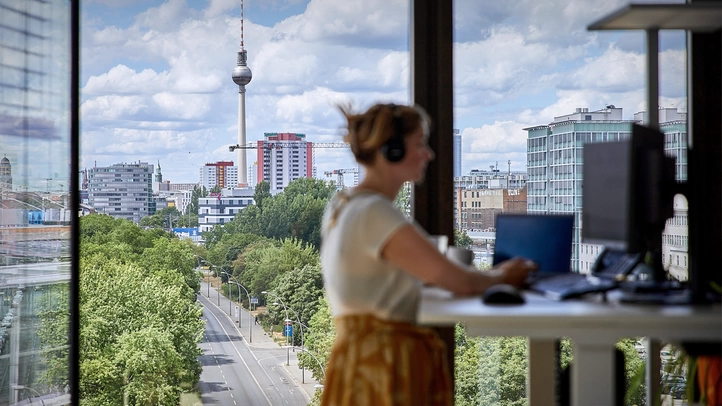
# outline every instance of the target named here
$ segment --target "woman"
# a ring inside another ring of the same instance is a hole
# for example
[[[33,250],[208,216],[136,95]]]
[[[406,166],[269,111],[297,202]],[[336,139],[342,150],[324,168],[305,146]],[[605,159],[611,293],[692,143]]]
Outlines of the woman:
[[[393,201],[405,181],[423,181],[426,165],[435,157],[427,144],[429,117],[420,107],[378,103],[359,115],[345,107],[340,108],[348,123],[346,139],[356,159],[366,169],[363,181],[354,189],[337,193],[327,206],[322,227],[321,258],[325,285],[338,333],[327,366],[322,405],[366,405],[373,406],[396,405],[452,405],[453,389],[445,363],[445,345],[432,330],[415,325],[421,287],[425,283],[445,288],[458,295],[477,295],[497,282],[521,286],[534,264],[520,259],[509,260],[486,274],[450,262],[430,241],[429,235],[396,208]]]

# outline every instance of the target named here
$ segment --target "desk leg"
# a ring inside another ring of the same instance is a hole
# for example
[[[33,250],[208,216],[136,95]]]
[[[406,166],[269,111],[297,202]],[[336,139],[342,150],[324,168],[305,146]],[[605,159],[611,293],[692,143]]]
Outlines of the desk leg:
[[[648,337],[646,345],[646,367],[645,371],[646,389],[646,397],[648,400],[647,404],[654,405],[659,404],[661,397],[661,384],[660,386],[661,376],[660,372],[661,368],[661,358],[660,360],[661,343],[657,340]]]
[[[572,366],[571,385],[571,405],[576,406],[615,406],[614,370],[615,354],[615,343],[578,343],[573,340],[574,357]]]
[[[529,401],[528,406],[544,406],[556,404],[556,384],[555,379],[556,373],[556,361],[555,356],[556,340],[530,339],[528,342],[528,364],[527,394]]]

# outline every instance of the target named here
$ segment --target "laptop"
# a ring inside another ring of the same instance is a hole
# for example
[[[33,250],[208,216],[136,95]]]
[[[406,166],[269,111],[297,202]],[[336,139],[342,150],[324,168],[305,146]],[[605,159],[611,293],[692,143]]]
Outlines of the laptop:
[[[562,300],[590,293],[602,292],[615,288],[618,282],[614,279],[590,277],[570,271],[574,220],[574,215],[515,214],[499,214],[496,219],[496,239],[492,265],[517,256],[530,259],[537,263],[538,269],[527,279],[526,288],[543,294],[552,300]]]

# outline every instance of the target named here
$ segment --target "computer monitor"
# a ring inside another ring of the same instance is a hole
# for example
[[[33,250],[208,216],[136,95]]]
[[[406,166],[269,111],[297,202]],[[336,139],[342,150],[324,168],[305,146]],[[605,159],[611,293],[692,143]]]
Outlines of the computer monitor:
[[[653,280],[662,281],[667,279],[662,263],[662,236],[666,220],[673,216],[673,199],[677,189],[674,173],[674,159],[664,155],[664,134],[659,131],[633,123],[630,139],[622,141],[588,144],[583,148],[582,241],[586,243],[601,244],[611,248],[624,250],[631,253],[645,252],[651,260],[648,264],[653,271]]]

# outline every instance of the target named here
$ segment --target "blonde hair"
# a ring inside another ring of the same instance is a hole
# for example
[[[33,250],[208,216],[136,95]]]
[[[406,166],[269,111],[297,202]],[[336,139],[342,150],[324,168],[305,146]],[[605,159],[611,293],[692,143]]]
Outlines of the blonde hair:
[[[421,127],[427,137],[429,133],[430,118],[424,109],[416,104],[412,106],[391,104],[379,104],[372,106],[363,113],[354,113],[350,105],[338,105],[339,109],[347,121],[346,133],[344,139],[350,146],[356,160],[362,164],[370,164],[374,162],[378,150],[393,136],[396,129],[393,122],[395,116],[400,122],[399,127],[404,137]]]

